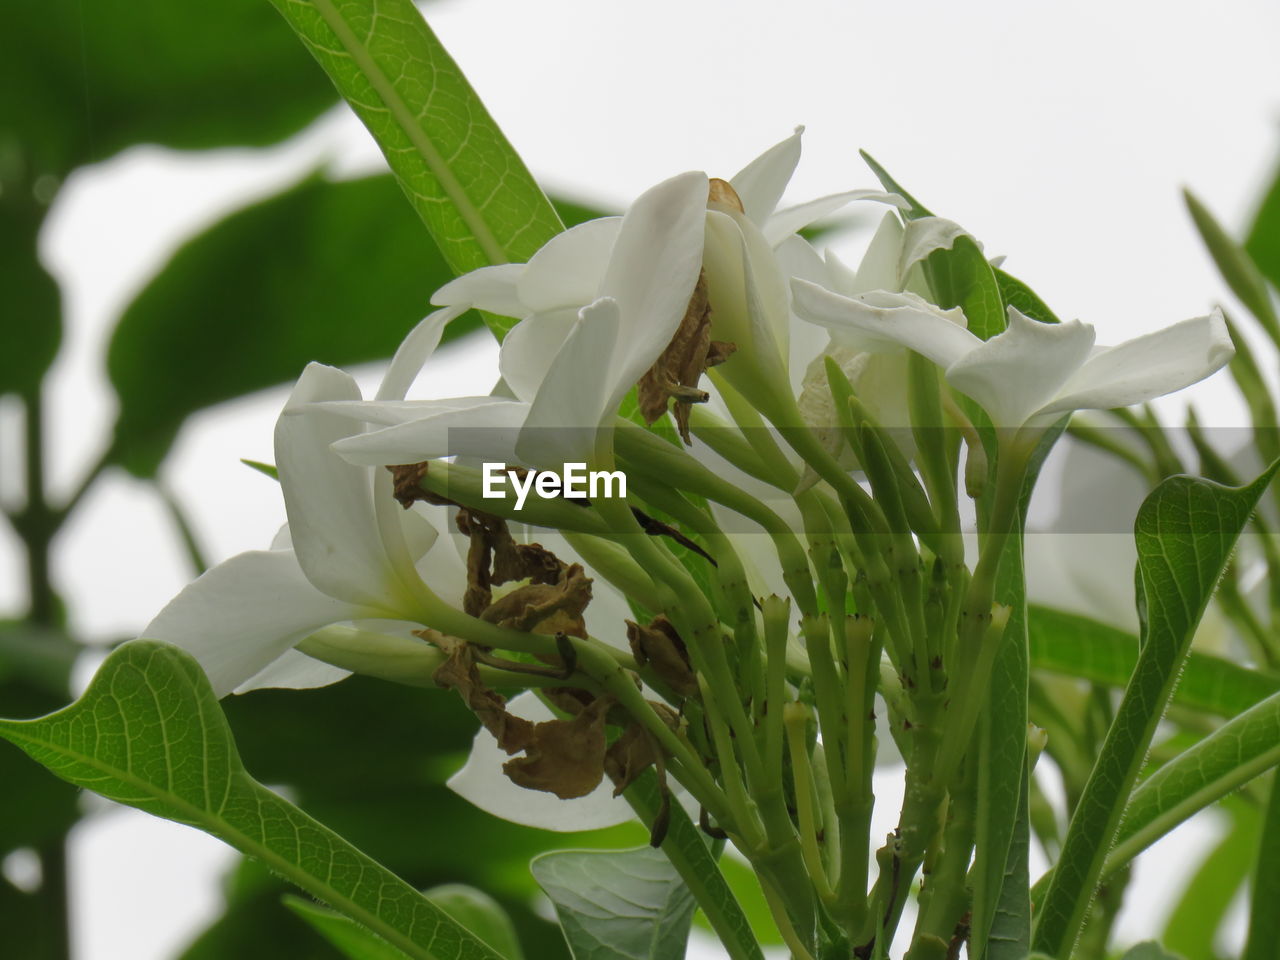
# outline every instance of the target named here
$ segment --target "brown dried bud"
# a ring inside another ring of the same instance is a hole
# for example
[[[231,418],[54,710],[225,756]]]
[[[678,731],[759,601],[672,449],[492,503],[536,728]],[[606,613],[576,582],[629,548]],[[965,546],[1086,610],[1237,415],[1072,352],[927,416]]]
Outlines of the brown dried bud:
[[[708,205],[710,209],[723,208],[730,209],[745,214],[745,208],[739,196],[734,188],[729,182],[719,178],[711,178],[709,182],[709,190]]]
[[[606,743],[605,718],[611,701],[602,697],[594,701],[570,720],[553,720],[537,724],[533,730],[531,741],[526,747],[525,756],[512,759],[503,765],[504,772],[516,784],[524,787],[553,793],[563,799],[572,799],[590,794],[603,780]]]
[[[689,425],[690,404],[708,401],[708,394],[697,386],[705,370],[724,361],[736,349],[735,345],[710,340],[711,315],[705,271],[701,271],[684,316],[671,341],[638,383],[638,406],[647,423],[652,424],[667,411],[670,399],[676,400],[673,412],[679,434],[686,444],[690,444]]]
[[[667,618],[660,615],[647,626],[642,626],[632,621],[626,621],[628,642],[639,665],[652,664],[655,673],[677,693],[686,697],[698,695],[698,686],[685,643]]]

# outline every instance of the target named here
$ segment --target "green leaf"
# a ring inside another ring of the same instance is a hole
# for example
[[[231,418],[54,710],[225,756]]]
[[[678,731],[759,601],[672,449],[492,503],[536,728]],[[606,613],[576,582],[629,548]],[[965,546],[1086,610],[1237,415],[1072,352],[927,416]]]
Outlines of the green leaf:
[[[1249,927],[1245,947],[1240,960],[1267,960],[1274,955],[1276,945],[1280,940],[1280,911],[1276,911],[1276,904],[1280,902],[1280,774],[1273,773],[1262,828],[1262,835],[1256,850],[1256,862],[1250,908]]]
[[[424,895],[461,925],[473,933],[509,960],[523,960],[523,954],[510,918],[500,904],[483,891],[463,884],[443,884],[425,891]]]
[[[994,270],[975,240],[967,235],[958,236],[949,249],[935,251],[924,260],[925,274],[937,304],[944,309],[961,307],[968,322],[968,329],[983,340],[989,339],[1005,329],[1007,322],[1001,290]]]
[[[1233,292],[1264,328],[1275,344],[1280,345],[1280,320],[1277,316],[1264,279],[1258,268],[1243,248],[1231,238],[1208,210],[1190,191],[1184,190],[1184,199],[1191,216],[1221,275]]]
[[[1116,832],[1114,846],[1106,860],[1104,875],[1118,869],[1152,843],[1203,808],[1228,794],[1280,762],[1280,694],[1275,694],[1224,724],[1208,736],[1155,771],[1135,790],[1125,812],[1123,823]]]
[[[108,347],[108,373],[121,402],[113,451],[115,459],[140,476],[153,475],[186,416],[209,405],[295,378],[309,361],[346,365],[386,358],[428,310],[431,294],[453,276],[388,175],[336,183],[312,176],[284,193],[235,213],[183,246],[127,309]],[[464,317],[447,331],[452,338],[477,325]]]
[[[989,703],[982,720],[974,865],[971,872],[972,896],[970,947],[973,957],[1018,958],[1027,951],[1030,932],[1030,903],[1025,894],[1029,837],[1028,778],[1026,745],[1029,691],[1028,627],[1023,534],[1027,509],[1040,468],[1067,424],[1065,418],[1044,433],[1028,463],[1019,500],[1019,516],[1015,535],[1009,537],[997,572],[995,600],[1010,607],[1010,616],[993,665],[987,695]],[[990,509],[994,491],[990,486],[981,507],[984,516]],[[995,923],[1000,911],[998,940],[987,942]]]
[[[35,721],[0,720],[0,737],[10,740],[64,779],[155,815],[200,828],[267,864],[271,869],[386,939],[411,957],[429,960],[499,960],[499,956],[403,881],[312,818],[254,780],[245,770],[208,681],[195,660],[175,646],[136,640],[110,654],[81,699],[63,710]]]
[[[970,331],[982,339],[988,339],[1003,330],[1006,324],[1002,284],[976,241],[966,235],[957,238],[950,248],[935,251],[924,261],[924,271],[936,304],[946,310],[958,306],[963,309]],[[886,190],[898,194],[907,200],[910,206],[902,215],[908,220],[934,216],[898,183],[888,172],[865,151],[860,154]],[[1035,301],[1033,308],[1051,314],[1038,298],[1021,282],[1006,275],[1005,288],[1022,302]]]
[[[668,809],[669,821],[661,849],[690,891],[732,960],[764,960],[747,918],[721,872],[698,827],[694,825],[680,804],[671,801]],[[648,771],[626,790],[624,796],[646,826],[652,826],[663,806],[656,775]]]
[[[1214,943],[1229,908],[1246,879],[1239,865],[1251,859],[1257,846],[1259,829],[1257,813],[1249,804],[1236,803],[1232,812],[1229,828],[1219,843],[1211,850],[1191,876],[1171,914],[1160,941],[1190,960],[1218,960]]]
[[[1184,960],[1179,956],[1169,952],[1153,941],[1146,941],[1132,947],[1122,956],[1120,960]]]
[[[1032,667],[1124,688],[1138,663],[1138,640],[1136,636],[1102,622],[1052,608],[1032,605],[1029,635]],[[1280,677],[1247,668],[1215,656],[1192,651],[1188,655],[1172,701],[1178,706],[1227,718],[1233,717],[1280,690]]]
[[[100,160],[131,144],[145,142],[187,149],[274,143],[303,128],[334,102],[333,92],[319,78],[292,36],[261,0],[228,0],[193,8],[156,0],[18,0],[6,5],[6,27],[0,37],[0,139],[17,148],[30,181],[41,175],[64,176],[73,166]]]
[[[1025,956],[1030,941],[1029,862],[1030,825],[1029,820],[1029,797],[1030,771],[1025,766],[1021,794],[998,900],[995,905],[986,939],[985,957],[989,960],[1018,960]]]
[[[1280,168],[1277,172],[1259,206],[1245,242],[1245,248],[1257,267],[1273,285],[1280,287]]]
[[[485,265],[525,261],[563,227],[560,219],[457,66],[438,41],[411,0],[272,0],[376,139],[415,210],[424,221],[453,271],[459,274]],[[505,318],[485,318],[500,339],[514,322]]]
[[[1013,306],[1028,317],[1044,323],[1059,323],[1059,319],[1037,294],[1022,281],[998,268],[993,268],[1002,299],[1006,306]]]
[[[29,396],[34,393],[57,353],[61,339],[61,304],[59,287],[40,262],[37,251],[37,235],[41,221],[40,213],[8,197],[0,196],[0,290],[4,290],[3,327],[5,334],[4,348],[0,350],[0,395],[15,393]],[[10,26],[3,34],[13,34]]]
[[[448,884],[425,891],[424,896],[454,919],[458,923],[509,960],[522,960],[522,954],[509,917],[495,901],[479,890],[460,884]],[[294,896],[286,896],[284,900],[287,907],[300,917],[351,960],[403,960],[405,954],[351,919],[314,903]]]
[[[1131,791],[1159,721],[1164,714],[1196,628],[1235,543],[1280,464],[1275,463],[1250,485],[1234,489],[1180,475],[1163,481],[1143,503],[1135,523],[1142,644],[1136,667],[1068,828],[1061,855],[1045,894],[1033,941],[1035,948],[1054,955],[1069,953],[1076,940]]]
[[[405,954],[349,918],[312,902],[291,895],[285,897],[285,905],[322,936],[350,960],[404,960]]]
[[[529,868],[555,906],[566,939],[576,960],[676,960],[683,957],[696,901],[674,868],[660,852],[647,846],[625,851],[564,851],[545,854],[534,860]]]

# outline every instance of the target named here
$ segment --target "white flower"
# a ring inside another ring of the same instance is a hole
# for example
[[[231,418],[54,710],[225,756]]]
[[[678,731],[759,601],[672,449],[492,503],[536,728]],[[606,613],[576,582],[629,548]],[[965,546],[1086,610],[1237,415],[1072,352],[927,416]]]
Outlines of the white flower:
[[[710,191],[705,173],[685,173],[656,186],[637,199],[625,216],[589,220],[554,237],[527,263],[480,268],[440,288],[432,302],[458,310],[472,307],[521,319],[503,341],[499,364],[503,380],[515,398],[473,397],[451,401],[363,404],[346,412],[383,428],[345,441],[335,448],[353,462],[366,464],[411,462],[451,454],[522,460],[536,466],[595,460],[595,429],[611,420],[621,400],[667,346],[683,318],[700,271],[705,267],[712,307],[712,338],[736,343],[738,350],[722,369],[748,392],[764,377],[785,385],[790,321],[785,265],[804,243],[794,231],[856,199],[901,200],[879,191],[844,192],[781,210],[775,209],[800,156],[799,130],[748,165],[730,181],[733,191]]]
[[[949,384],[981,405],[998,428],[1044,427],[1062,415],[1078,409],[1107,409],[1139,403],[1182,389],[1214,373],[1229,361],[1235,351],[1219,310],[1112,347],[1095,347],[1095,328],[1079,321],[1055,324],[1037,322],[1010,306],[1008,328],[985,342],[967,330],[960,310],[944,311],[913,294],[876,291],[850,299],[802,279],[793,280],[795,309],[804,318],[863,342],[868,350],[899,345],[918,352],[942,367]]]
[[[359,399],[359,390],[347,373],[314,363],[302,374],[276,427],[275,455],[289,520],[287,531],[269,550],[244,552],[214,567],[183,590],[142,633],[144,637],[171,642],[193,654],[205,670],[217,695],[263,686],[314,686],[339,680],[348,673],[292,650],[295,645],[326,627],[369,621],[395,621],[381,626],[382,653],[428,664],[435,659],[431,646],[410,636],[405,626],[427,623],[423,572],[444,596],[461,597],[466,577],[456,550],[416,511],[403,511],[392,498],[391,477],[386,471],[353,466],[332,453],[329,445],[351,433],[351,421],[319,408],[317,401]],[[360,635],[354,630],[329,633],[329,642],[335,644]]]
[[[442,288],[435,297],[455,312],[470,307],[525,317],[505,338],[500,354],[500,370],[515,399],[476,397],[445,401],[372,403],[331,409],[386,427],[339,443],[334,448],[353,462],[368,464],[415,462],[451,454],[474,455],[489,459],[520,459],[533,466],[558,467],[565,462],[597,462],[596,431],[612,419],[625,395],[669,343],[684,316],[701,267],[707,180],[702,173],[687,173],[663,182],[640,196],[624,217],[590,221],[556,236],[526,264],[481,268]]]

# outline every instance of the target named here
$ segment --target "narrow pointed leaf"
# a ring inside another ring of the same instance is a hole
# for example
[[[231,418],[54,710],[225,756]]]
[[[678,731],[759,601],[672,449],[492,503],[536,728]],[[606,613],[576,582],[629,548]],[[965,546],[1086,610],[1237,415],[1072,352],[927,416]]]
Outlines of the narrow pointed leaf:
[[[1125,812],[1124,821],[1115,836],[1115,844],[1106,861],[1105,874],[1118,869],[1152,843],[1206,806],[1220,799],[1280,762],[1280,694],[1276,694],[1229,721],[1193,746],[1156,770],[1135,790]]]
[[[973,957],[1015,958],[1026,951],[1030,933],[1030,903],[1025,894],[1029,837],[1028,778],[1026,745],[1029,692],[1028,623],[1023,534],[1026,514],[1038,472],[1065,427],[1065,419],[1044,433],[1029,463],[1023,482],[1016,535],[1009,537],[997,574],[995,600],[1010,607],[1010,616],[993,665],[988,694],[989,703],[981,730],[981,758],[978,773],[978,811],[975,827],[975,858],[971,873],[972,895],[970,950]],[[1000,911],[998,941],[987,943]],[[983,511],[989,510],[993,490],[989,487]]]
[[[271,0],[376,139],[414,209],[423,220],[453,271],[460,274],[485,265],[524,261],[564,227],[556,213],[457,66],[434,35],[411,0]],[[486,318],[500,338],[514,322],[505,318]]]
[[[1245,249],[1260,270],[1274,286],[1280,287],[1280,169],[1277,169],[1255,215],[1245,242]]]
[[[1232,291],[1259,322],[1275,343],[1280,344],[1280,320],[1277,316],[1265,281],[1260,271],[1248,254],[1223,228],[1204,205],[1190,191],[1184,191],[1184,199],[1193,221],[1222,276]]]
[[[148,641],[133,641],[111,653],[80,700],[61,711],[33,721],[0,720],[0,737],[10,740],[64,779],[155,815],[200,828],[248,854],[417,960],[500,960],[499,955],[461,927],[417,891],[318,822],[254,780],[244,768],[220,708],[204,674],[194,659],[174,646]]]
[[[1132,789],[1186,657],[1193,634],[1238,537],[1277,470],[1279,461],[1248,486],[1231,488],[1179,475],[1166,480],[1144,501],[1135,524],[1139,577],[1139,606],[1143,639],[1137,665],[1068,828],[1061,856],[1045,893],[1033,941],[1034,948],[1055,955],[1069,953],[1075,942]]]

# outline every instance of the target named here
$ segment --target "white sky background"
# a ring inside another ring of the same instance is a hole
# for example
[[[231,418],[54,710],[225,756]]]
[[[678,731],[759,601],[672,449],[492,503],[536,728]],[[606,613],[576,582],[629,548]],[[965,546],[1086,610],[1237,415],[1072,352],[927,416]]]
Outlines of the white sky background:
[[[1280,80],[1273,71],[1280,7],[1263,2],[1175,3],[1074,3],[634,2],[451,0],[429,7],[428,18],[533,171],[551,190],[615,206],[676,171],[697,168],[726,177],[803,122],[806,148],[790,200],[875,184],[856,154],[864,146],[935,212],[963,223],[1062,316],[1092,321],[1107,344],[1205,311],[1225,294],[1181,206],[1179,187],[1189,184],[1231,229],[1240,230],[1279,154]],[[380,156],[353,117],[337,112],[290,144],[273,150],[180,154],[142,147],[79,174],[63,191],[43,240],[43,256],[66,290],[69,329],[47,396],[55,427],[51,460],[56,490],[69,490],[95,455],[115,413],[102,368],[102,350],[116,315],[174,247],[233,208],[273,192],[329,156],[351,175],[377,168]],[[212,876],[226,859],[217,841],[130,812],[85,828],[76,849],[79,960],[165,960],[218,907]],[[138,631],[189,576],[167,520],[149,492],[121,475],[108,475],[57,544],[57,575],[80,635],[100,642]],[[271,428],[285,392],[277,389],[211,411],[189,422],[165,473],[194,511],[198,536],[213,560],[266,544],[284,516],[274,484],[237,463],[241,456],[271,461]],[[437,358],[427,389],[445,395],[488,390],[493,350],[488,344]],[[24,587],[17,548],[7,527],[0,534],[0,616],[21,610]],[[1240,408],[1225,377],[1192,391],[1208,424],[1240,423]],[[1174,837],[1136,879],[1179,874],[1189,849]],[[0,407],[0,491],[13,490],[13,422]],[[1139,905],[1122,920],[1122,936],[1137,939],[1164,911]],[[1200,846],[1204,832],[1180,840]]]

